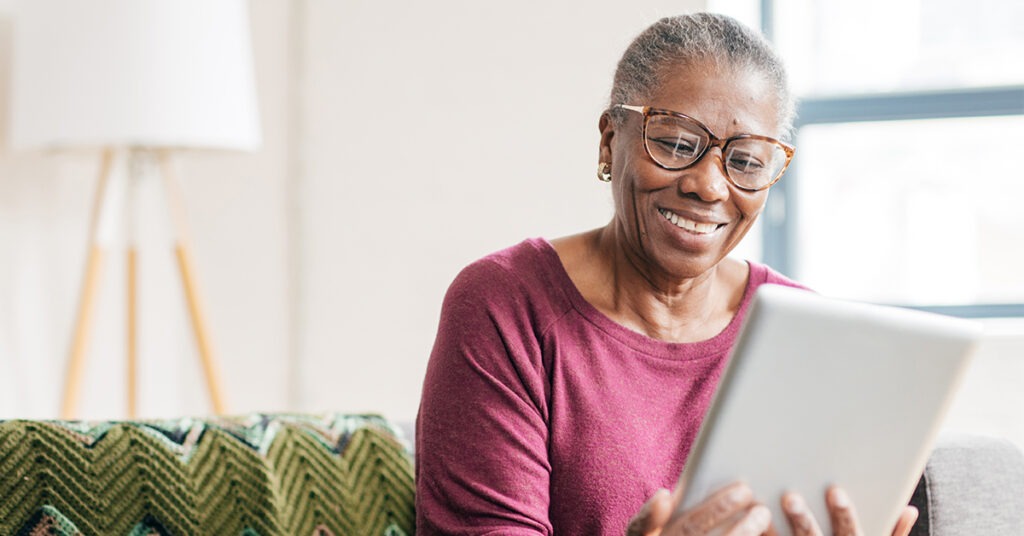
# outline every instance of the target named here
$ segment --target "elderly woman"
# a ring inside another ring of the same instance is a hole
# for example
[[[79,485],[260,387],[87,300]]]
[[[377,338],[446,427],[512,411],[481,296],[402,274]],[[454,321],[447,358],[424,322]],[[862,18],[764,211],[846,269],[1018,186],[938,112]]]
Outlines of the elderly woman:
[[[427,371],[418,422],[417,509],[419,534],[585,535],[614,534],[761,534],[785,522],[798,534],[821,534],[801,497],[793,494],[782,499],[788,520],[773,520],[744,483],[731,484],[667,524],[676,499],[667,491],[678,479],[755,289],[765,283],[797,285],[764,265],[727,258],[763,211],[769,188],[782,176],[794,149],[780,140],[792,125],[793,105],[780,60],[760,36],[726,16],[699,14],[661,19],[634,40],[618,64],[609,107],[601,116],[597,178],[611,185],[615,211],[607,226],[555,240],[531,239],[473,263],[459,274],[446,295],[437,337]],[[830,489],[826,497],[837,534],[860,534],[852,506],[840,489]],[[909,508],[894,533],[907,534],[917,512]]]

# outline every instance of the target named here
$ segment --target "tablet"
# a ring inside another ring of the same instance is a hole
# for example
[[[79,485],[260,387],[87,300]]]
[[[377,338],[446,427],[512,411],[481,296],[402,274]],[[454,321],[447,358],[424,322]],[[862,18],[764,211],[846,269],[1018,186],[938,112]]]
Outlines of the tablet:
[[[684,496],[678,513],[699,503],[712,492],[738,479],[750,484],[756,498],[771,509],[773,521],[780,534],[791,534],[779,500],[788,489],[803,495],[825,534],[832,534],[824,498],[826,488],[835,483],[849,492],[867,536],[889,535],[918,482],[943,419],[982,332],[979,323],[917,311],[831,299],[806,291],[771,284],[759,287],[718,388],[679,481]]]

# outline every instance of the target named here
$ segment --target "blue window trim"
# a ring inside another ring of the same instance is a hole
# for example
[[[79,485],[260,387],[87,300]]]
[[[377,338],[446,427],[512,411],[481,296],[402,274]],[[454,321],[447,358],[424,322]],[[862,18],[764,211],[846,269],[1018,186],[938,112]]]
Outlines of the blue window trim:
[[[1003,318],[1024,317],[1024,304],[971,304],[973,305],[921,306],[914,306],[900,305],[904,307],[942,314],[967,318]]]
[[[920,119],[943,119],[963,117],[977,117],[1019,115],[1024,114],[1024,85],[1000,87],[862,95],[839,97],[812,98],[799,102],[796,129],[813,124],[862,122],[869,121],[894,121]]]
[[[798,105],[795,133],[797,138],[801,128],[808,125],[878,121],[899,121],[917,119],[947,119],[952,118],[1024,115],[1024,85],[1016,86],[818,97],[802,100]],[[799,254],[795,230],[799,228],[796,192],[800,183],[799,159],[795,159],[782,180],[772,187],[762,219],[763,257],[765,262],[783,273],[794,274]],[[979,304],[964,305],[908,306],[912,308],[967,318],[1024,317],[1024,304]],[[770,40],[773,36],[774,0],[760,0],[762,33]]]

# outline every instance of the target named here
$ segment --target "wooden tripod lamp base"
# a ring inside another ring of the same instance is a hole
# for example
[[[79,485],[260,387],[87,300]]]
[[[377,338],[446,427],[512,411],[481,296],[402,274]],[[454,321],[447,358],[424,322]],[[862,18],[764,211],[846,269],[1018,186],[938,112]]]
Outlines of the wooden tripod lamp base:
[[[113,166],[114,150],[107,149],[103,152],[90,226],[90,242],[67,368],[60,415],[62,419],[76,419],[87,348],[91,332],[99,280],[113,234],[111,213],[115,210],[107,194],[107,184]],[[187,234],[180,188],[172,169],[167,151],[154,151],[165,186],[175,237],[174,249],[192,328],[194,334],[210,400],[215,414],[222,415],[226,412],[220,374],[211,346],[209,333],[197,286]],[[127,405],[129,418],[136,418],[138,406],[137,372],[138,368],[137,305],[137,246],[130,240],[126,250],[127,320]],[[136,158],[151,150],[134,148],[129,157]]]

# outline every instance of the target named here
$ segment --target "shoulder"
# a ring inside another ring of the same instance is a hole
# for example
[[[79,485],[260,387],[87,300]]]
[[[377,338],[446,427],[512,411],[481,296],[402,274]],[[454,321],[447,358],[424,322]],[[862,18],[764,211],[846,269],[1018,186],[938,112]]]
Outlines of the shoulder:
[[[570,305],[565,284],[567,277],[554,250],[546,240],[533,237],[511,247],[495,252],[473,262],[461,270],[449,287],[445,297],[445,311],[453,308],[478,310],[485,309],[493,313],[507,314],[516,311],[529,314],[539,321],[550,315],[558,315]]]
[[[545,277],[543,272],[547,271],[550,260],[546,258],[543,239],[528,239],[513,246],[490,254],[471,263],[461,270],[449,288],[448,294],[468,294],[479,297],[492,295],[499,296],[506,295],[509,291],[529,289]]]
[[[773,284],[787,286],[806,290],[810,290],[808,287],[794,280],[766,265],[751,261],[747,261],[750,267],[750,289],[755,288],[763,284]]]
[[[476,287],[480,290],[492,288],[495,283],[513,283],[524,278],[529,279],[531,271],[539,267],[543,267],[545,257],[543,249],[544,243],[542,239],[528,239],[511,247],[487,255],[471,263],[461,270],[451,286],[456,287],[467,286]]]
[[[734,320],[730,325],[734,337],[738,332],[739,326],[751,304],[758,287],[767,284],[772,284],[786,286],[811,291],[808,287],[782,274],[766,265],[747,260],[749,268],[748,280],[740,303],[739,310]]]

